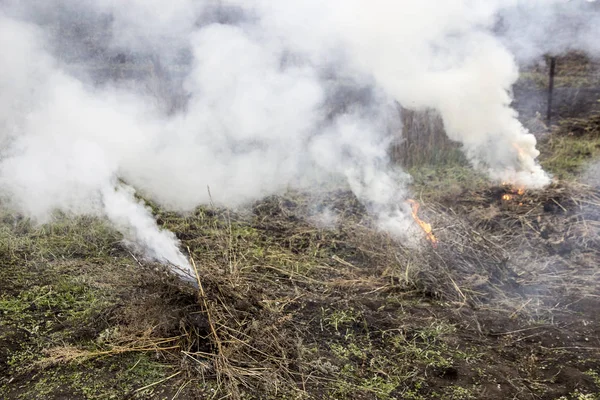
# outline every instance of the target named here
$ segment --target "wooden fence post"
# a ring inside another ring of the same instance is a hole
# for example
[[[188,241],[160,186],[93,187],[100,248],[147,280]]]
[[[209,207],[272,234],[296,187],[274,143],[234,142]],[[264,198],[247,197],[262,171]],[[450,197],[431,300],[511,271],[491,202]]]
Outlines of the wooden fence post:
[[[547,123],[549,127],[551,122],[552,103],[553,97],[554,81],[556,62],[556,57],[552,56],[550,59],[549,82],[548,96],[547,105]]]

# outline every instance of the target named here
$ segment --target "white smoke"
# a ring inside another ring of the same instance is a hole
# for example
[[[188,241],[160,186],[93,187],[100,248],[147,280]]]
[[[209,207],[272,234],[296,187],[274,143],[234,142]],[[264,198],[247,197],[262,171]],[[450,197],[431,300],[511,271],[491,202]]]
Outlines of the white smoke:
[[[527,37],[517,35],[525,17],[536,18],[535,10],[544,8],[543,21],[550,20],[545,6],[558,7],[559,0],[532,2],[523,15],[523,1],[513,0],[435,0],[371,1],[361,0],[299,1],[243,0],[203,1],[181,0],[168,2],[140,0],[32,1],[5,0],[0,6],[0,194],[22,211],[43,221],[55,208],[78,214],[106,215],[122,233],[150,258],[190,269],[174,235],[160,230],[145,207],[134,198],[131,188],[118,183],[120,179],[167,208],[184,212],[211,201],[223,206],[237,206],[292,187],[310,187],[341,176],[378,220],[381,228],[405,239],[413,227],[406,201],[408,176],[389,164],[388,146],[400,129],[397,103],[412,109],[435,108],[440,112],[449,137],[460,142],[474,166],[487,170],[491,178],[531,187],[544,187],[550,180],[536,162],[535,138],[522,127],[511,107],[511,88],[519,74],[512,51],[532,57],[540,51],[527,46]],[[166,94],[185,97],[185,106],[167,113],[140,86],[106,82],[95,84],[93,77],[75,73],[75,63],[102,63],[102,52],[153,55],[163,62],[165,78],[182,75],[181,92]],[[74,38],[64,36],[64,28],[76,23],[91,31],[99,21],[110,26],[110,35],[93,35],[105,47],[95,53]],[[578,31],[577,38],[583,47],[593,46],[588,35]],[[497,32],[498,16],[504,18],[504,31]],[[182,55],[192,61],[173,68]],[[585,18],[579,4],[573,18]],[[82,54],[64,56],[64,48]]]
[[[497,32],[500,36],[502,41],[520,61],[524,63],[533,61],[541,55],[547,53],[555,55],[574,50],[579,50],[595,56],[600,55],[600,43],[597,39],[600,34],[600,3],[595,0],[552,0],[524,0],[517,2],[516,6],[503,10]]]
[[[135,108],[136,103],[128,96],[113,92],[95,91],[60,71],[54,62],[44,51],[33,27],[0,16],[0,45],[5,50],[2,61],[3,66],[0,78],[0,101],[2,112],[0,140],[3,146],[0,162],[0,188],[13,206],[44,222],[56,208],[75,214],[105,215],[124,235],[150,258],[177,266],[189,274],[191,269],[187,260],[177,248],[177,242],[173,234],[159,229],[151,215],[123,184],[116,184],[121,163],[134,155],[136,146],[141,146],[156,126],[145,124],[141,117],[146,113]]]
[[[121,184],[116,187],[106,187],[101,191],[103,207],[107,217],[119,231],[124,233],[131,246],[152,259],[172,265],[173,271],[184,278],[193,277],[193,271],[186,257],[182,255],[177,246],[177,239],[172,232],[157,229],[155,221],[149,209],[134,198],[134,190],[126,185]]]

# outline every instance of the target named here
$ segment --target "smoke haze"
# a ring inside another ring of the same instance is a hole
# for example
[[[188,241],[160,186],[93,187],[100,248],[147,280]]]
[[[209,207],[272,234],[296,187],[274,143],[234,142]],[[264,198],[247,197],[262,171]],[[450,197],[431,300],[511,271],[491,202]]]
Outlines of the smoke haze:
[[[190,269],[174,235],[159,229],[148,210],[134,196],[134,189],[169,209],[184,212],[210,202],[232,208],[290,188],[310,188],[331,181],[345,181],[385,230],[406,241],[414,228],[406,202],[408,176],[388,160],[388,146],[401,129],[398,104],[410,109],[434,108],[440,112],[448,137],[461,143],[469,160],[493,179],[539,189],[551,180],[537,163],[536,139],[523,128],[511,106],[511,88],[519,76],[515,59],[533,59],[545,53],[578,47],[596,52],[597,6],[586,2],[494,0],[484,2],[468,0],[405,0],[401,1],[331,0],[325,5],[320,1],[211,0],[45,1],[0,1],[0,194],[11,206],[42,222],[55,210],[107,217],[134,247],[152,259]],[[100,79],[80,65],[104,64],[121,56],[153,63],[154,85],[143,85],[136,79]],[[568,26],[578,29],[561,31],[560,39],[537,46],[545,33],[568,11]],[[64,35],[70,25],[79,35]]]

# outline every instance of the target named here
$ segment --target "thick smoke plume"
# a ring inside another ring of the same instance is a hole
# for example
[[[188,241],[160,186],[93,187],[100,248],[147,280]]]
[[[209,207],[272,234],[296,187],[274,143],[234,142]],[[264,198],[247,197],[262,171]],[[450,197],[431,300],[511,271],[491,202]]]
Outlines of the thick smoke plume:
[[[523,128],[511,107],[511,87],[519,76],[515,56],[532,59],[551,49],[534,46],[545,28],[568,8],[571,24],[597,17],[585,2],[494,0],[417,0],[389,1],[344,0],[318,1],[227,0],[219,1],[95,0],[2,1],[0,5],[0,195],[12,206],[43,222],[55,210],[107,217],[137,249],[153,259],[189,269],[185,256],[178,250],[175,236],[158,228],[149,211],[134,196],[133,188],[165,207],[184,212],[211,201],[231,208],[292,187],[310,188],[326,182],[344,180],[389,233],[405,239],[414,228],[406,201],[408,176],[389,163],[388,146],[401,130],[398,104],[411,109],[435,108],[441,113],[448,136],[459,142],[475,167],[485,169],[491,178],[537,189],[550,181],[537,163],[536,139]],[[134,60],[152,70],[151,86],[136,79],[111,79],[95,76],[92,67]],[[597,43],[590,39],[599,24],[579,25],[574,38],[588,51]]]

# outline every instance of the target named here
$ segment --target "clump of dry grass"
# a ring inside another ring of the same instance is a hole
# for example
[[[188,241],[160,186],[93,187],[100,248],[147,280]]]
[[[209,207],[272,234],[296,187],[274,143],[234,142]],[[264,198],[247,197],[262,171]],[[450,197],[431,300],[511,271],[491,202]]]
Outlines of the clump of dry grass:
[[[466,160],[461,151],[459,144],[450,140],[445,133],[443,122],[438,112],[434,110],[412,110],[401,108],[402,132],[398,132],[398,137],[391,149],[391,159],[407,168],[421,165],[466,164]]]
[[[536,313],[549,312],[553,306],[570,296],[597,296],[597,271],[595,265],[599,258],[598,247],[600,240],[598,225],[600,198],[596,189],[576,184],[556,184],[543,191],[532,191],[519,195],[504,187],[465,192],[455,200],[428,205],[428,215],[436,228],[435,232],[441,242],[436,250],[432,249],[418,256],[423,260],[414,281],[435,295],[455,302],[496,308],[516,309],[515,305],[528,304],[517,309],[524,315],[535,309]],[[505,193],[510,193],[510,200],[502,199]]]
[[[201,382],[216,381],[219,389],[237,399],[242,393],[259,392],[265,396],[283,392],[294,392],[309,384],[321,385],[323,377],[315,374],[306,355],[304,321],[298,321],[294,311],[305,307],[306,302],[318,302],[330,296],[336,296],[341,292],[384,292],[398,285],[397,260],[392,250],[399,246],[393,239],[374,231],[370,220],[354,197],[348,192],[339,192],[324,200],[329,206],[346,212],[338,229],[319,229],[302,218],[311,204],[311,198],[297,194],[287,197],[272,197],[256,204],[250,213],[235,213],[227,210],[203,209],[185,220],[169,214],[161,215],[160,221],[178,233],[192,255],[198,286],[195,303],[200,307],[182,319],[181,328],[184,337],[181,341],[181,354],[190,379]]]
[[[36,362],[36,365],[45,368],[57,364],[75,362],[81,362],[100,357],[113,356],[125,353],[138,352],[165,352],[181,348],[178,342],[181,338],[180,336],[169,338],[155,338],[153,332],[147,331],[135,336],[121,335],[115,332],[114,336],[107,341],[107,348],[100,350],[92,350],[84,349],[69,345],[53,347],[45,350],[44,353],[46,357]]]

